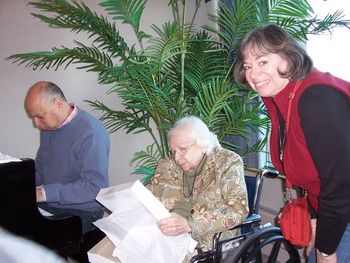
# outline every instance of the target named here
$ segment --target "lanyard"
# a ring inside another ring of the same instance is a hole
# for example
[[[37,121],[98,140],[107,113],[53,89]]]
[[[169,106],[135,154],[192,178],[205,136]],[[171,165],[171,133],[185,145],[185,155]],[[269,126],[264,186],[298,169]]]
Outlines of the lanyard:
[[[296,82],[295,86],[288,96],[288,100],[287,117],[283,135],[281,134],[283,133],[279,132],[280,142],[280,159],[282,163],[283,161],[284,155],[283,153],[286,140],[287,133],[289,128],[290,121],[291,109],[292,102],[296,93],[302,82],[303,81],[299,81],[297,82]],[[287,189],[291,189],[292,188],[292,184],[286,178],[286,187]],[[280,138],[283,136],[283,139]]]

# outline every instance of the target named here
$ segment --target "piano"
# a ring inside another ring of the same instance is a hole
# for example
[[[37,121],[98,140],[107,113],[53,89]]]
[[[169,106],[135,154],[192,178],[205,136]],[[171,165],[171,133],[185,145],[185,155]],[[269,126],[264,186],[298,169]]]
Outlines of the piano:
[[[23,159],[19,162],[10,162],[0,164],[0,197],[1,207],[0,226],[15,234],[32,240],[54,251],[63,257],[79,252],[82,239],[82,234],[81,219],[77,216],[68,214],[60,217],[50,216],[43,216],[38,209],[36,201],[35,178],[35,164],[33,159]]]

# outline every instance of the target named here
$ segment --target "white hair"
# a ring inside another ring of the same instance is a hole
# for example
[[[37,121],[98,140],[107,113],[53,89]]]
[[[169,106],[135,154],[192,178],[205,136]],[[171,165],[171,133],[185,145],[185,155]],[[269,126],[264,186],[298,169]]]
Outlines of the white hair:
[[[221,147],[216,135],[210,131],[206,124],[199,118],[195,116],[185,116],[178,120],[173,127],[169,131],[167,135],[169,142],[171,137],[178,129],[183,128],[187,128],[189,135],[200,148],[205,149],[207,154],[210,154],[214,147]]]

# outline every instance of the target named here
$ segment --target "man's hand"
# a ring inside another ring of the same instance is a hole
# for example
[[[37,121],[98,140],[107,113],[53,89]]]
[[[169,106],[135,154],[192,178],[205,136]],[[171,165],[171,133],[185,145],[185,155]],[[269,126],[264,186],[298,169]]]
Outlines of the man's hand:
[[[176,236],[185,233],[191,232],[191,228],[185,218],[175,213],[172,213],[170,217],[161,220],[157,223],[160,230],[164,235],[171,236]]]
[[[42,186],[38,186],[37,188],[36,186],[36,197],[37,203],[40,203],[45,201],[44,198],[43,194],[43,190],[44,190]]]

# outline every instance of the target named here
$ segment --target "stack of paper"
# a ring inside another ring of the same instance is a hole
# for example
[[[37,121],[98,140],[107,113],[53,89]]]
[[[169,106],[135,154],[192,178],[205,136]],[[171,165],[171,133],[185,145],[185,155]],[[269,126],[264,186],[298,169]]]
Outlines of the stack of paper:
[[[187,254],[194,252],[197,242],[187,233],[174,237],[166,236],[162,234],[157,225],[157,221],[171,215],[155,196],[137,180],[136,182],[112,187],[101,190],[96,199],[113,213],[109,216],[98,220],[94,224],[105,232],[116,248],[112,254],[124,263],[133,263],[137,262],[148,263],[182,263]]]

